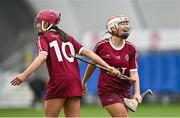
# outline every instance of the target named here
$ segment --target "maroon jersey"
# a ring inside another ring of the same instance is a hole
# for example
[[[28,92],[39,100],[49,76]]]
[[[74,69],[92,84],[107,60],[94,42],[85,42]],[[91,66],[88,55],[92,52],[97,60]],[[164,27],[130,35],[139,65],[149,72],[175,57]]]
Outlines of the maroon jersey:
[[[121,73],[127,76],[130,76],[130,71],[137,71],[137,52],[135,46],[130,43],[131,42],[125,41],[124,41],[122,46],[118,48],[114,47],[111,41],[111,39],[107,39],[103,40],[98,43],[97,44],[94,50],[97,55],[98,55],[111,66],[112,66],[119,69]],[[128,80],[121,79],[118,77],[114,77],[108,74],[106,71],[102,70],[101,69],[98,85],[98,90],[99,94],[109,91],[118,91],[122,90],[125,91],[129,90],[131,86],[131,82]]]
[[[49,99],[63,97],[82,96],[82,90],[80,76],[79,68],[78,64],[77,59],[73,58],[74,57],[69,57],[69,54],[81,53],[83,46],[76,41],[73,37],[69,36],[68,35],[69,41],[70,42],[62,42],[58,34],[55,34],[55,30],[51,30],[38,37],[38,41],[37,45],[38,49],[38,53],[44,52],[48,53],[48,56],[46,62],[50,78],[49,82],[48,83],[48,87],[46,93],[46,98],[44,99]]]

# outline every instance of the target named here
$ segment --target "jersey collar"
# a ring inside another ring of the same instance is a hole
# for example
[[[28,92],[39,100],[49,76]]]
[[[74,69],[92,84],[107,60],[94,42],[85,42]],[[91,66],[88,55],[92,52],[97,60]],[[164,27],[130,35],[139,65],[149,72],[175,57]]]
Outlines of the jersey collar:
[[[117,48],[118,47],[115,47],[112,43],[112,38],[110,38],[109,41],[112,48],[116,50],[120,50],[124,47],[125,43],[125,40],[123,40],[123,42],[122,46]]]

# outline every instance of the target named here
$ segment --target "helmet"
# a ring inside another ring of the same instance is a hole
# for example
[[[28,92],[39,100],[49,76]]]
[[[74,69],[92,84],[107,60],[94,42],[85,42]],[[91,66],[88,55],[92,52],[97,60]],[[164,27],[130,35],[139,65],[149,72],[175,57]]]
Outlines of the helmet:
[[[108,19],[106,24],[106,28],[107,28],[109,32],[112,32],[111,28],[114,27],[118,28],[119,23],[126,22],[124,21],[129,22],[128,16],[127,18],[125,15],[120,15],[122,16],[113,16],[109,18]]]
[[[43,11],[38,11],[40,12],[36,15],[35,19],[36,21],[40,21],[44,20],[48,22],[53,25],[57,25],[60,21],[60,15],[62,15],[58,12],[53,10],[41,10]]]
[[[115,35],[123,39],[127,39],[129,35],[130,31],[130,28],[127,29],[129,30],[125,32],[121,32],[120,34],[113,34],[112,29],[113,28],[114,28],[118,29],[118,25],[121,23],[125,22],[129,23],[129,21],[128,17],[124,16],[126,15],[123,15],[119,16],[114,16],[109,18],[106,24],[106,28],[107,28],[109,33],[113,35]]]

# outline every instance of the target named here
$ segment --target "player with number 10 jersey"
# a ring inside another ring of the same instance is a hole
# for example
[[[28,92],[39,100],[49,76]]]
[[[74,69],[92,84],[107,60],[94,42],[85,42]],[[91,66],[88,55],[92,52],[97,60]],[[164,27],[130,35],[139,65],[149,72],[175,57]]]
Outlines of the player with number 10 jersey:
[[[81,52],[83,48],[83,46],[76,41],[73,37],[69,36],[69,42],[63,42],[61,41],[59,36],[55,34],[55,30],[51,30],[49,31],[43,35],[39,36],[37,44],[38,52],[38,53],[45,52],[50,54],[52,55],[48,55],[46,63],[47,65],[50,78],[50,80],[48,86],[47,94],[45,99],[55,98],[62,97],[81,96],[82,96],[82,89],[80,79],[79,68],[78,63],[76,58],[70,57],[69,58],[69,54],[74,54],[76,53],[81,54]]]

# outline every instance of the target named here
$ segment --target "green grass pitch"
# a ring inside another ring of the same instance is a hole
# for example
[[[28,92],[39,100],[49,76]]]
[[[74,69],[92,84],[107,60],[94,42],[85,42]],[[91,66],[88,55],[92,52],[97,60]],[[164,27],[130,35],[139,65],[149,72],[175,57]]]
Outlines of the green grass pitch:
[[[131,117],[180,117],[180,104],[168,105],[163,105],[151,104],[153,105],[147,104],[143,104],[139,106],[136,112],[131,112],[130,110],[129,115]],[[20,109],[11,108],[7,109],[0,109],[0,117],[44,117],[44,114],[43,109],[36,109],[32,108],[28,109]],[[106,111],[99,105],[82,105],[81,108],[81,117],[110,117]],[[61,113],[60,116],[63,116],[63,113]]]

